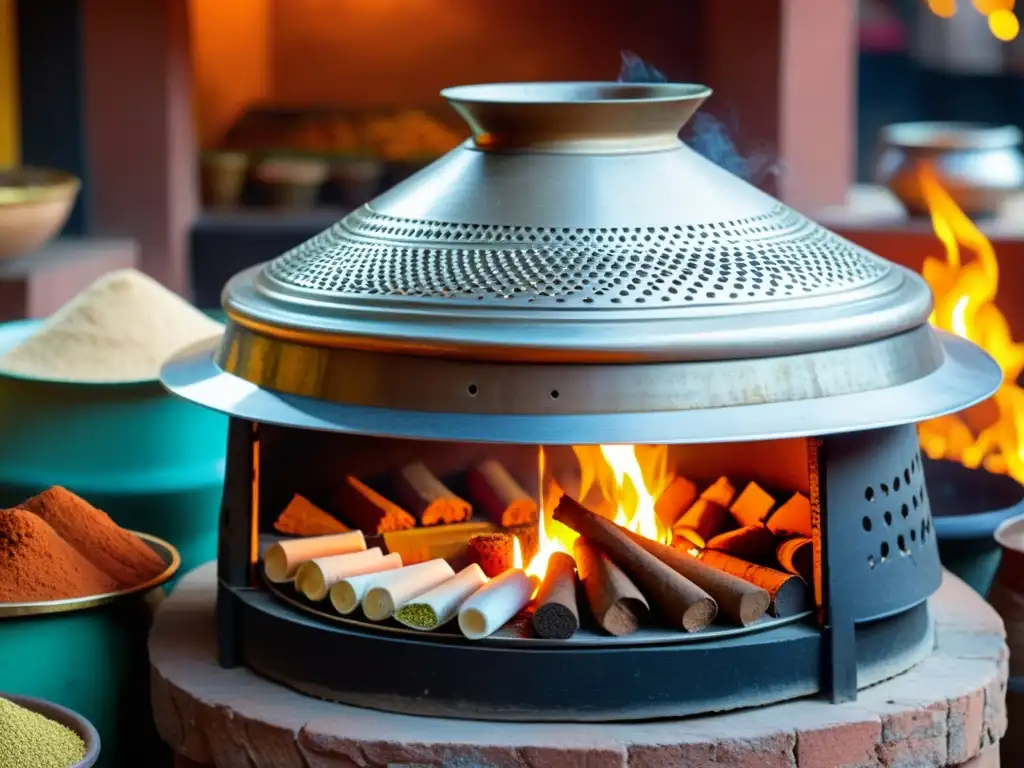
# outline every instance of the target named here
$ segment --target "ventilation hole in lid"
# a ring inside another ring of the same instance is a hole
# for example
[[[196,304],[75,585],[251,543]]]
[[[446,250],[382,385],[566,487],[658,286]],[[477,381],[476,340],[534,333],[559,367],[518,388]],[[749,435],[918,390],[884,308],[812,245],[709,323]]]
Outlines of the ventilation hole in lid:
[[[549,394],[551,399],[557,399],[561,396],[559,390],[552,390]]]
[[[910,532],[911,542],[915,542],[917,538],[917,533],[916,528],[912,528],[911,527]]]
[[[880,484],[880,486],[881,492],[885,495],[888,495],[890,491],[888,485],[884,483]]]
[[[467,390],[470,396],[475,396],[478,392],[478,388],[475,383],[471,383],[467,388]]]
[[[862,524],[863,528],[866,532],[870,532],[872,529],[872,522],[869,516],[864,516],[862,520]]]
[[[891,527],[893,518],[891,511],[885,511],[883,516],[886,525]]]
[[[901,516],[905,519],[909,517],[909,509],[908,505],[904,503],[901,507]]]
[[[886,542],[882,542],[880,548],[881,561],[885,561],[888,556],[890,551],[890,545]]]
[[[335,226],[284,254],[266,267],[266,275],[281,284],[339,294],[366,294],[424,298],[496,300],[527,303],[544,284],[558,298],[582,303],[579,275],[594,272],[597,266],[616,273],[643,263],[653,274],[670,267],[682,287],[693,287],[698,281],[711,287],[714,297],[700,300],[721,304],[764,298],[780,290],[827,294],[867,285],[893,269],[781,204],[765,214],[742,219],[676,228],[563,228],[451,223],[390,217],[368,209],[357,211]],[[663,300],[662,288],[635,282],[626,288],[631,296],[650,289],[651,301]],[[620,242],[647,243],[646,251],[622,253]],[[611,289],[607,278],[595,277],[595,288]],[[453,275],[458,276],[458,293],[451,290]]]
[[[910,475],[910,471],[909,469],[905,469],[903,474],[905,482],[909,485],[911,481]]]
[[[901,484],[899,476],[894,478],[892,487],[894,492],[898,492]]]
[[[906,542],[903,534],[899,534],[897,538],[897,545],[902,554],[907,554]]]
[[[864,495],[866,500],[870,502],[874,500],[875,496],[875,492],[873,488],[869,486],[865,490]]]

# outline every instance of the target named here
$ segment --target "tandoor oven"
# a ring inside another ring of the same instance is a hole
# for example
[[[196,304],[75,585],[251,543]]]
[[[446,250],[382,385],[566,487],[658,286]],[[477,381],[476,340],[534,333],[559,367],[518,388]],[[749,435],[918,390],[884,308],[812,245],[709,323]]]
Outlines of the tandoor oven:
[[[915,424],[983,400],[1000,385],[999,367],[973,344],[930,327],[931,294],[920,277],[852,245],[700,157],[678,140],[678,131],[711,91],[690,84],[530,83],[458,87],[443,93],[474,130],[464,145],[303,245],[229,281],[223,297],[229,327],[218,344],[185,352],[166,366],[162,378],[171,392],[231,415],[219,554],[218,629],[222,664],[243,665],[312,696],[397,712],[481,719],[615,721],[719,711],[817,694],[845,702],[866,686],[900,673],[930,654],[933,632],[926,602],[942,578]],[[360,551],[330,554],[316,534]],[[360,578],[387,568],[402,576]]]

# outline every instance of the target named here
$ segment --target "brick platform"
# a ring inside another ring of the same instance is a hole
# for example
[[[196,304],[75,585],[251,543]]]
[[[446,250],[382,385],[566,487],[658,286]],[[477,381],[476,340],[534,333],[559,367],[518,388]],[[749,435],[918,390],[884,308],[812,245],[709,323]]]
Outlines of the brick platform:
[[[157,614],[150,640],[154,712],[159,732],[179,757],[179,765],[254,768],[707,768],[927,768],[938,767],[999,768],[998,743],[1006,729],[1007,651],[1002,623],[990,606],[949,573],[932,602],[938,646],[931,657],[904,675],[861,692],[858,702],[838,706],[811,699],[715,716],[669,721],[606,725],[495,723],[432,719],[382,713],[312,699],[265,680],[244,669],[222,670],[215,660],[215,571],[212,563],[187,575]]]

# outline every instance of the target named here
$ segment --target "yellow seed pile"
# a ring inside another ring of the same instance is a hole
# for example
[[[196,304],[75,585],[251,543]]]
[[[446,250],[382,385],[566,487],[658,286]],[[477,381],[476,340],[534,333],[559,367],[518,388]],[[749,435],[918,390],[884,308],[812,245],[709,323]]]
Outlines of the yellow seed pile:
[[[60,724],[0,697],[0,768],[67,768],[82,760],[86,751],[84,742],[75,732]]]

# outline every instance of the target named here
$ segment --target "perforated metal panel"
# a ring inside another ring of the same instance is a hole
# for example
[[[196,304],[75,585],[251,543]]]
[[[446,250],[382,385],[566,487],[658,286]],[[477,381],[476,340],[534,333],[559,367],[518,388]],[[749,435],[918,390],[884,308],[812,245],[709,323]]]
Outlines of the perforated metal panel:
[[[466,224],[404,219],[382,215],[365,206],[324,232],[268,264],[266,276],[280,285],[348,297],[363,295],[520,304],[687,306],[741,304],[797,296],[821,296],[867,285],[891,271],[891,265],[812,222],[781,204],[766,214],[730,221],[660,227],[616,228],[566,228]]]
[[[937,589],[941,580],[941,571],[915,426],[907,426],[829,437],[824,442],[825,513],[830,517],[830,535],[839,535],[841,544],[829,565],[837,570],[835,582],[841,591],[833,599],[845,601],[855,620],[862,621],[892,614],[923,601]]]

